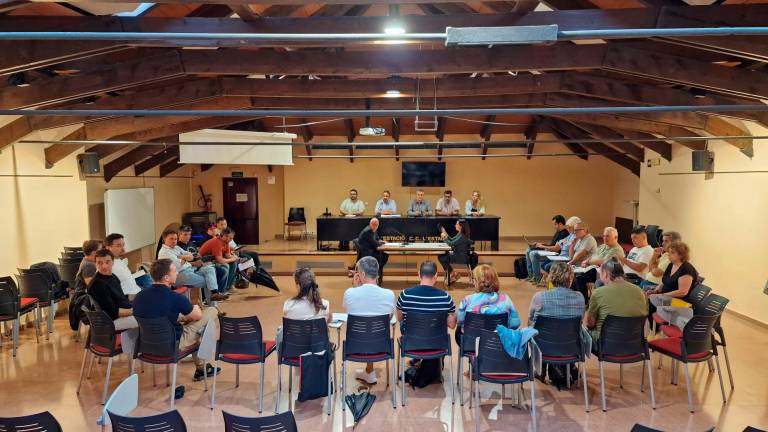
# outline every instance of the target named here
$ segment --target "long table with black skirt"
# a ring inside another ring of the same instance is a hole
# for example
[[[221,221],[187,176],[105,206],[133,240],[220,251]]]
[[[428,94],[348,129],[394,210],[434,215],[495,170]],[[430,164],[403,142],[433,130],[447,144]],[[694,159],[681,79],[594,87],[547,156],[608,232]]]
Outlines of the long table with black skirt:
[[[457,220],[461,218],[465,219],[469,222],[471,239],[476,242],[481,241],[490,241],[491,250],[498,251],[499,245],[499,225],[500,217],[491,215],[471,217],[447,216],[412,217],[379,217],[380,225],[378,232],[379,236],[386,241],[403,242],[440,242],[440,226],[444,227],[450,235],[455,235],[455,225]],[[321,250],[321,242],[348,242],[358,237],[359,233],[366,227],[373,216],[346,217],[340,216],[317,217],[317,249]]]

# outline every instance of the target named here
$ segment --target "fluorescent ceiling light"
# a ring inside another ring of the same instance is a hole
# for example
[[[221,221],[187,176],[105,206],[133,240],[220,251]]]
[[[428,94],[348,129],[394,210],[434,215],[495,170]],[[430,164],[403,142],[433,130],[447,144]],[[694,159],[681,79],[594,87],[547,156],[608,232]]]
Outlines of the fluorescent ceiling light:
[[[387,90],[385,93],[385,97],[391,98],[395,98],[403,96],[399,90]]]
[[[393,27],[388,27],[384,29],[384,33],[390,35],[398,35],[405,34],[405,28],[398,26],[391,26]]]

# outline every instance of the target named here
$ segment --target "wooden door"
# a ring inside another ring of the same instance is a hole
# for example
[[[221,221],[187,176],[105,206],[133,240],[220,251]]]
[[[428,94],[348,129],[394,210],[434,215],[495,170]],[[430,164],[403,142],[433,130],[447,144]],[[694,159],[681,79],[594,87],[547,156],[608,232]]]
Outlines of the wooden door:
[[[258,187],[258,183],[256,178],[223,178],[223,202],[224,216],[227,220],[229,226],[235,230],[235,242],[238,244],[259,244],[259,238]]]

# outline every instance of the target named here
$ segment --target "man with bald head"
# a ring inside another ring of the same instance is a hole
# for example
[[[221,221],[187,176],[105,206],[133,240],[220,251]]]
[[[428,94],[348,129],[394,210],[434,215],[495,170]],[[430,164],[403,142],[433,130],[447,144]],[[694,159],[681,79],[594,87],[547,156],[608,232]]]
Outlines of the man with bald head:
[[[378,250],[378,247],[384,244],[385,242],[381,240],[377,232],[379,225],[379,220],[374,217],[370,221],[367,227],[361,231],[357,239],[358,259],[368,256],[374,257],[379,262],[379,274],[380,280],[383,276],[383,268],[389,258],[387,254]]]

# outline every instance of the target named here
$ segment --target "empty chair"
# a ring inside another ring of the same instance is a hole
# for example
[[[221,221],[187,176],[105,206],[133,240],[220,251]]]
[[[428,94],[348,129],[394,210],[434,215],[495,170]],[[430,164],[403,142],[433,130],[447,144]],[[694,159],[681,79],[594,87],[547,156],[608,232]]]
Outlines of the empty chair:
[[[661,246],[662,237],[663,231],[658,225],[647,225],[645,228],[647,235],[648,242],[653,248],[657,248]]]
[[[57,266],[61,280],[67,282],[70,288],[74,288],[75,284],[75,280],[79,269],[80,262],[79,261],[75,263],[62,263]]]
[[[276,344],[274,340],[264,340],[260,322],[256,316],[240,318],[221,317],[219,321],[220,325],[220,337],[218,341],[216,352],[216,371],[219,366],[218,362],[222,361],[236,365],[236,387],[239,387],[240,371],[238,367],[242,364],[260,364],[259,414],[263,411],[264,368],[266,359],[276,350]],[[218,374],[214,374],[213,391],[211,397],[211,410],[214,406]]]
[[[291,405],[292,395],[292,389],[293,367],[299,367],[299,357],[306,353],[318,353],[329,349],[334,352],[336,348],[329,340],[326,320],[322,318],[310,320],[293,320],[283,317],[283,338],[278,348],[278,382],[275,406],[275,413],[279,412],[280,398],[282,387],[282,365],[289,365],[289,410]],[[334,372],[333,377],[329,372],[328,380],[327,414],[331,415],[331,404],[332,396],[331,392],[332,378],[335,378],[335,356],[332,356],[334,363]]]
[[[110,424],[109,412],[119,415],[125,416],[138,407],[138,374],[132,374],[120,383],[110,396],[104,405],[101,416],[97,420],[97,424],[101,426],[101,430],[104,431],[106,425]]]
[[[86,361],[90,356],[92,365],[93,357],[106,357],[108,361],[102,397],[102,404],[106,402],[112,365],[114,357],[122,354],[122,350],[120,334],[115,331],[115,327],[113,322],[106,312],[102,311],[86,311],[89,323],[89,333],[86,342],[82,361],[79,381],[76,393],[79,395],[85,373]]]
[[[0,322],[5,323],[12,320],[12,353],[15,358],[18,349],[21,318],[22,316],[32,312],[37,312],[38,298],[21,297],[15,283],[11,277],[2,277],[0,280]],[[39,343],[39,332],[40,324],[38,315],[35,313],[36,338]],[[2,339],[4,332],[0,333],[0,346],[2,346]]]
[[[189,355],[198,351],[200,344],[199,342],[187,348],[183,351],[179,351],[179,342],[176,337],[174,325],[166,317],[154,318],[144,318],[136,317],[139,327],[139,337],[133,358],[155,365],[160,364],[173,365],[172,380],[170,391],[170,405],[172,410],[175,406],[175,392],[178,362]],[[133,361],[130,368],[133,372]],[[207,380],[205,384],[207,390]]]
[[[480,336],[481,330],[495,330],[497,325],[507,326],[509,318],[508,313],[500,314],[478,314],[471,312],[467,312],[464,319],[459,346],[459,361],[457,375],[457,383],[459,390],[460,403],[463,407],[464,402],[463,397],[463,360],[465,357],[469,360],[470,372],[471,374],[471,361],[475,354],[475,339]],[[472,398],[472,390],[470,387],[470,398]],[[472,379],[469,384],[472,385]]]
[[[396,397],[394,367],[390,368],[390,360],[394,360],[394,341],[390,333],[390,315],[367,317],[349,315],[346,327],[346,334],[342,349],[342,401],[347,397],[347,362],[370,363],[385,361],[387,373],[387,385],[391,387],[391,400],[394,409],[396,405]],[[346,404],[342,403],[342,411],[346,410]]]
[[[41,308],[48,307],[47,331],[46,338],[50,338],[50,334],[53,330],[54,304],[58,301],[54,295],[54,285],[50,283],[45,275],[37,271],[23,271],[23,269],[19,269],[22,274],[16,275],[21,296],[27,298],[38,298],[37,309],[38,320],[41,320],[42,314]]]
[[[5,432],[61,432],[62,428],[53,415],[46,411],[41,413],[18,417],[0,418],[0,431]]]
[[[81,259],[84,258],[84,253],[81,248],[81,250],[77,251],[65,251],[61,253],[61,258],[77,258]]]
[[[568,385],[570,385],[570,364],[581,363],[581,368],[584,396],[585,410],[589,412],[586,370],[586,356],[583,350],[581,340],[581,318],[560,319],[542,316],[536,318],[535,327],[539,333],[534,339],[541,352],[543,361],[551,365],[565,365],[568,372]]]
[[[271,416],[259,417],[246,417],[238,416],[222,411],[225,424],[225,432],[298,432],[297,427],[293,413],[289,411]]]
[[[306,219],[305,215],[304,208],[297,208],[291,207],[289,210],[287,221],[285,224],[286,232],[286,239],[291,240],[293,237],[290,235],[295,231],[299,231],[299,239],[306,237]]]
[[[399,349],[399,363],[401,378],[401,404],[405,407],[406,400],[405,365],[405,359],[428,360],[447,358],[449,373],[449,382],[452,378],[452,354],[450,337],[447,328],[447,313],[420,313],[409,311],[403,323],[407,329],[398,341]],[[452,403],[455,403],[454,386],[450,384]]]
[[[684,326],[682,337],[678,338],[662,338],[651,341],[649,345],[650,349],[684,364],[686,382],[688,398],[689,411],[694,413],[688,363],[695,363],[708,361],[714,356],[724,404],[726,400],[716,345],[714,341],[713,330],[715,322],[719,319],[719,315],[715,316],[706,316],[696,315]]]
[[[480,394],[480,382],[485,382],[505,385],[510,384],[521,384],[525,382],[530,382],[530,401],[531,405],[532,429],[536,431],[536,416],[534,366],[531,354],[533,345],[529,342],[522,360],[510,357],[504,349],[498,334],[493,331],[481,330],[480,337],[476,339],[476,355],[472,362],[471,380],[477,382],[474,395],[476,403],[474,403],[476,432],[480,432],[480,417],[481,413]]]
[[[143,417],[128,417],[117,414],[110,411],[109,414],[113,432],[186,432],[187,430],[185,422],[177,410],[174,409],[165,413]]]
[[[599,364],[601,389],[602,410],[606,412],[605,384],[603,362],[616,363],[620,365],[620,387],[623,387],[623,364],[640,362],[644,363],[643,375],[647,368],[652,409],[656,409],[652,375],[650,365],[650,356],[648,348],[648,343],[645,337],[645,325],[646,317],[621,317],[608,315],[602,325],[600,337],[597,343],[596,352]],[[644,379],[641,377],[641,392],[643,389]]]
[[[79,265],[82,262],[83,258],[58,258],[59,264],[63,265],[68,264],[72,264],[74,263]]]

